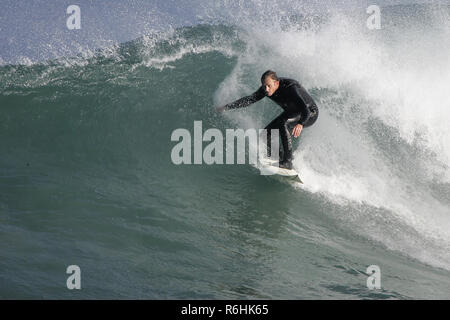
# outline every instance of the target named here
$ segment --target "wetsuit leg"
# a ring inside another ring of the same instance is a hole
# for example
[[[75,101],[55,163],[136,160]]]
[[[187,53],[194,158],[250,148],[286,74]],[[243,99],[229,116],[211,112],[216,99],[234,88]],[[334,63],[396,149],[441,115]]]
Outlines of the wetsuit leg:
[[[291,163],[292,161],[292,142],[291,133],[294,126],[298,124],[298,120],[300,119],[300,116],[295,116],[293,117],[288,119],[285,123],[286,130],[288,137],[287,142],[288,140],[288,148],[284,148],[284,150],[288,150],[287,151],[286,157],[282,158],[284,163]],[[318,118],[319,114],[319,111],[316,105],[311,105],[313,106],[309,106],[309,111],[310,109],[311,114],[308,120],[303,124],[303,128],[305,128],[311,126],[315,123]]]
[[[271,136],[270,129],[278,129],[280,136],[281,140],[280,153],[280,162],[292,162],[292,147],[291,128],[298,122],[301,117],[301,114],[295,115],[289,115],[285,112],[282,113],[264,128],[267,129],[267,154],[270,158],[271,154]]]
[[[316,105],[312,105],[308,107],[311,113],[311,115],[307,122],[302,126],[304,127],[308,127],[314,124],[316,121],[319,115],[319,111],[317,106]]]
[[[291,132],[294,126],[297,124],[301,117],[301,114],[295,115],[290,115],[285,112],[283,112],[265,127],[267,130],[267,156],[270,157],[271,155],[271,129],[278,129],[281,140],[282,145],[280,147],[279,156],[280,162],[292,162],[293,155],[292,154],[292,139]],[[311,112],[311,115],[307,122],[303,126],[304,128],[313,125],[316,121],[319,115],[319,111],[316,105],[310,105],[309,108]]]
[[[280,131],[282,130],[280,130],[284,117],[285,119],[285,112],[284,112],[281,114],[269,123],[265,128],[267,131],[267,142],[266,140],[267,146],[267,156],[270,157],[271,157],[271,130],[273,129],[277,129]]]
[[[291,163],[292,161],[293,156],[292,151],[292,141],[291,132],[293,127],[297,124],[301,117],[301,113],[297,115],[292,115],[289,117],[285,118],[285,120],[281,129],[280,130],[280,135],[282,143],[284,153],[282,158],[280,158],[283,163],[287,162]]]

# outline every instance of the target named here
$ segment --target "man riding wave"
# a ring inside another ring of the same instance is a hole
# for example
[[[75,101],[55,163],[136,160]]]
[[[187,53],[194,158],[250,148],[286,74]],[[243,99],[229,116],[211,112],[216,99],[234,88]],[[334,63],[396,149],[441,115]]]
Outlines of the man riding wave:
[[[294,137],[298,137],[303,129],[314,124],[318,117],[319,113],[317,105],[305,89],[296,80],[287,78],[279,77],[273,70],[268,70],[262,75],[261,80],[262,86],[252,94],[237,100],[224,106],[215,108],[220,112],[228,110],[246,107],[260,100],[266,96],[279,105],[284,111],[266,126],[267,132],[267,140],[268,156],[271,156],[270,144],[271,134],[271,129],[278,129],[280,134],[281,142],[279,164],[280,168],[292,169],[292,159],[293,161],[291,130]]]

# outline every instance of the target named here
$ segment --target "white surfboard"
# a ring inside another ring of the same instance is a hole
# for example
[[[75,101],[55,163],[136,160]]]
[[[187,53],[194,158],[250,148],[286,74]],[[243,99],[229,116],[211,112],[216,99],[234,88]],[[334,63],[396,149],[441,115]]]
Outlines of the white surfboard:
[[[303,184],[303,183],[299,176],[298,172],[293,169],[287,169],[278,167],[278,161],[264,158],[260,158],[262,159],[259,159],[259,165],[258,169],[259,169],[262,175],[275,175],[282,176],[288,178],[290,178]]]

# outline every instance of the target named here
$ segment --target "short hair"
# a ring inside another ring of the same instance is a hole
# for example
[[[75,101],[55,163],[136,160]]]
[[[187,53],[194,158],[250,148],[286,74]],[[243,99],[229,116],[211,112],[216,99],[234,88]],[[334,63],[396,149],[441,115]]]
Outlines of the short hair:
[[[261,83],[263,84],[265,82],[266,78],[270,77],[271,79],[275,81],[279,81],[279,79],[276,73],[277,72],[275,72],[271,70],[267,70],[266,73],[265,71],[261,77]]]

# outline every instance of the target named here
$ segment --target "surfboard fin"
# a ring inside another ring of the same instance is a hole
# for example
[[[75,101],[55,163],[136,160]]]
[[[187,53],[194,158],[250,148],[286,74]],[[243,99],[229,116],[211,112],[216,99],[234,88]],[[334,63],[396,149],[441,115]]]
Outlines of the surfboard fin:
[[[299,176],[298,174],[294,179],[294,181],[299,182],[299,183],[304,184],[300,177]]]

